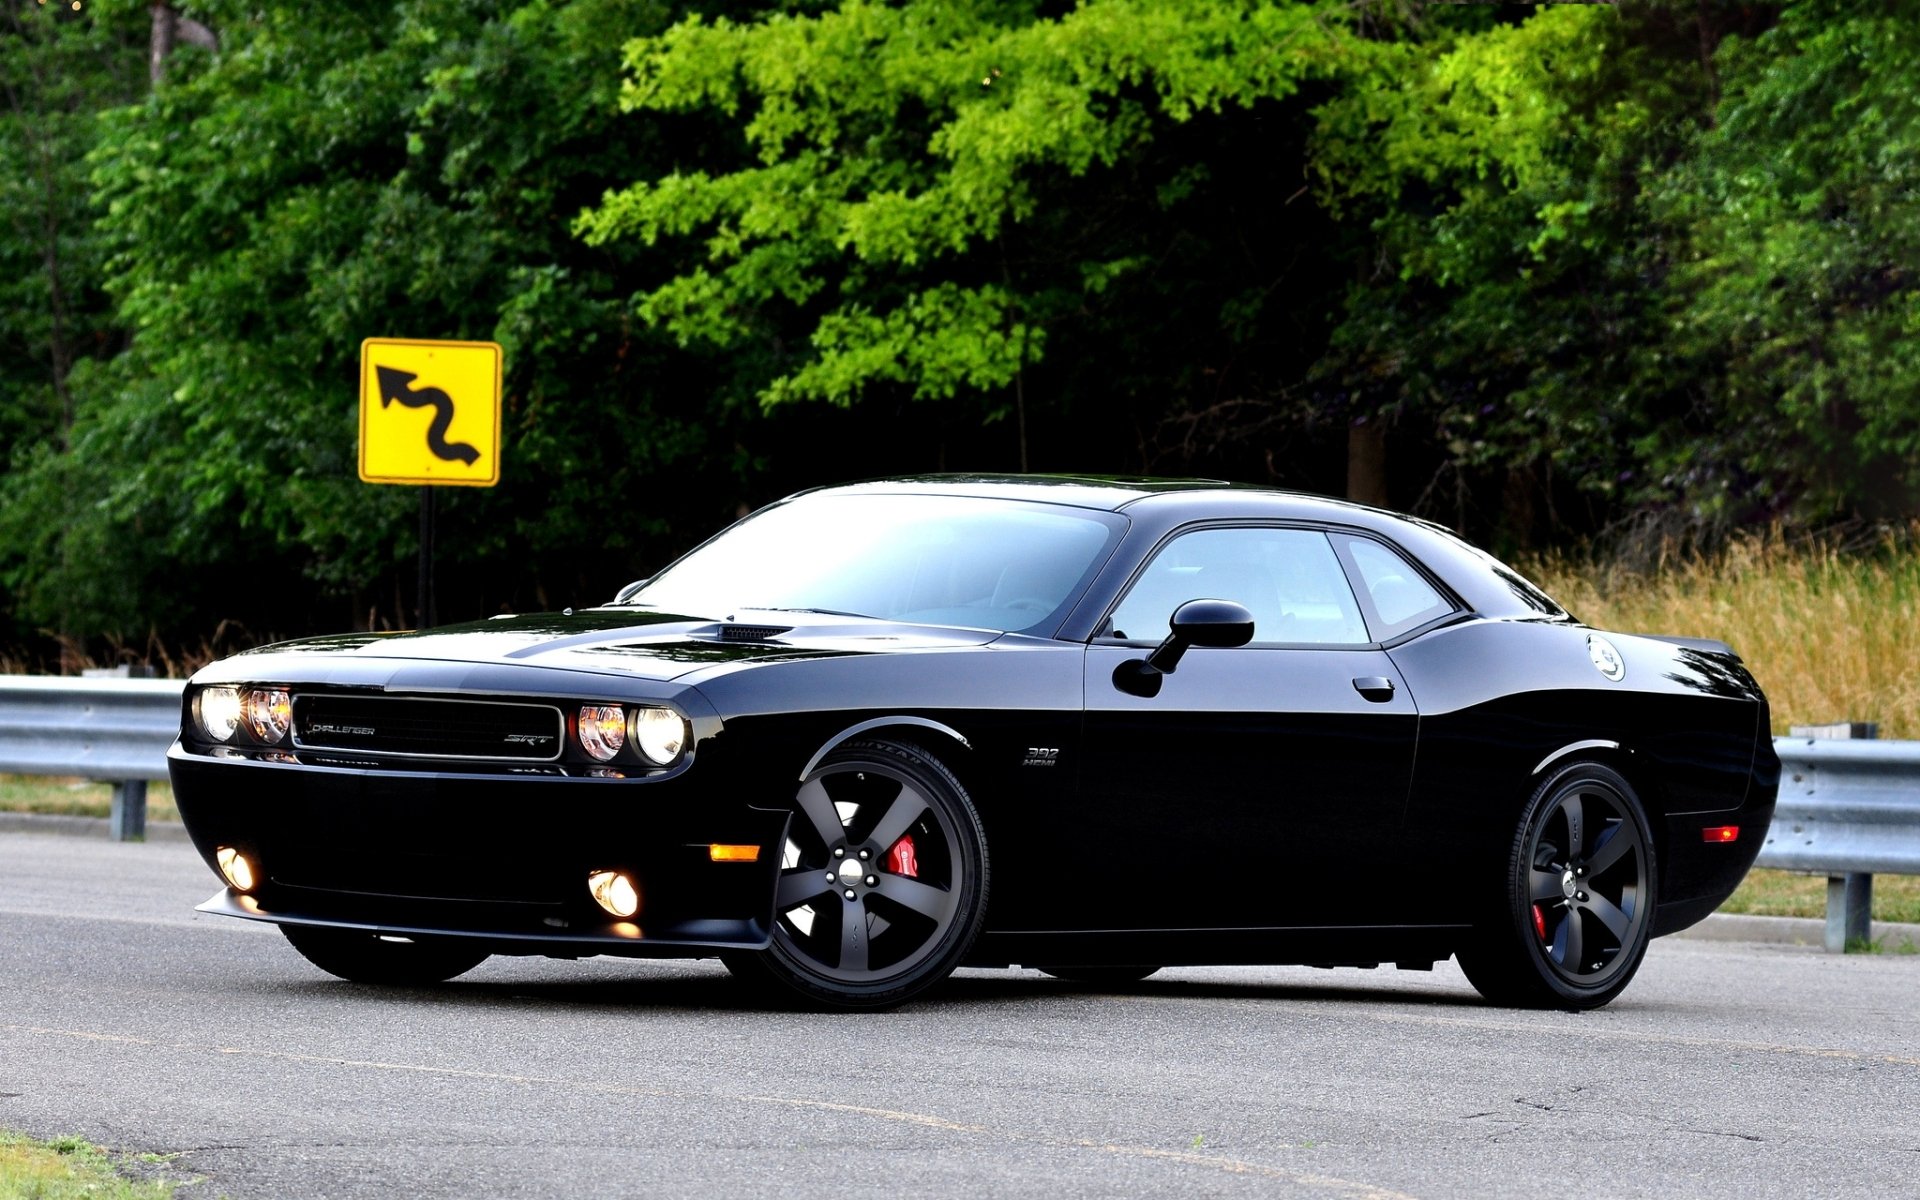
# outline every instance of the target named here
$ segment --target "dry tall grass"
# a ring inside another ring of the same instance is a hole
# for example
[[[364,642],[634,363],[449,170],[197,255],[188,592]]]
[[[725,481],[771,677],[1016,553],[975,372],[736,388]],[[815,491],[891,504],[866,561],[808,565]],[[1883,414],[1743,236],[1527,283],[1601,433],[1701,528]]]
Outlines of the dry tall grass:
[[[1645,571],[1579,557],[1550,556],[1522,568],[1582,621],[1617,631],[1714,637],[1728,642],[1741,654],[1769,696],[1776,733],[1792,725],[1851,720],[1878,721],[1882,738],[1920,738],[1920,530],[1905,530],[1864,548],[1815,543],[1790,544],[1776,535],[1749,535],[1708,556],[1666,552]]]

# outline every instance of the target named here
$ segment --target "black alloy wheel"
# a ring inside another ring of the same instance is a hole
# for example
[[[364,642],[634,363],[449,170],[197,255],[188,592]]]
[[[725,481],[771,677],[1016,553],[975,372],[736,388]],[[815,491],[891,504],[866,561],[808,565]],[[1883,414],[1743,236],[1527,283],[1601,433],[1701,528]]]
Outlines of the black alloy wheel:
[[[1522,819],[1507,863],[1504,907],[1459,954],[1460,965],[1478,991],[1493,1003],[1522,1007],[1596,1008],[1609,1002],[1623,990],[1639,966],[1650,938],[1656,883],[1654,843],[1642,805],[1630,783],[1615,770],[1599,763],[1581,762],[1562,767],[1537,788]]]
[[[771,982],[787,997],[825,1008],[868,1009],[898,1005],[944,980],[971,947],[985,912],[988,877],[987,851],[978,816],[959,781],[944,765],[916,747],[888,741],[861,741],[835,750],[798,788],[778,879],[773,940],[766,952],[725,955],[728,968],[748,982]]]
[[[488,953],[452,939],[401,940],[359,931],[283,924],[281,931],[294,948],[313,965],[342,979],[358,983],[394,986],[420,986],[443,982],[472,969],[489,957]]]

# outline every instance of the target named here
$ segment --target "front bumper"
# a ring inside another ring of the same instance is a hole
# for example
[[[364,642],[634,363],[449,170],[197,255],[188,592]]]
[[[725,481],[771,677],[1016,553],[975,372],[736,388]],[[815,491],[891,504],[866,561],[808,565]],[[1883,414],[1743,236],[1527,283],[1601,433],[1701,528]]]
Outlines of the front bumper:
[[[169,771],[182,821],[211,869],[216,848],[230,846],[252,858],[263,879],[249,896],[224,889],[200,910],[262,921],[366,930],[396,936],[445,936],[479,939],[497,953],[658,956],[765,947],[770,939],[775,888],[789,813],[756,807],[694,782],[691,770],[660,778],[618,780],[344,768],[203,757],[175,745],[169,753]],[[628,921],[609,916],[593,903],[585,881],[596,870],[623,870],[637,882],[642,908]],[[712,861],[713,843],[759,846],[756,862]]]

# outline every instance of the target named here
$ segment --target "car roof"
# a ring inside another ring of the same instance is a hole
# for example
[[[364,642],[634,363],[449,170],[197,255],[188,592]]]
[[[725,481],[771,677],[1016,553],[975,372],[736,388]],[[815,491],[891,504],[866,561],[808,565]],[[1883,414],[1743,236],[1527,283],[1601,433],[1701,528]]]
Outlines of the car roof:
[[[1207,478],[1162,478],[1112,475],[943,473],[877,479],[814,489],[800,494],[854,494],[943,495],[1024,500],[1119,512],[1125,510],[1141,515],[1174,511],[1186,516],[1203,516],[1212,503],[1223,503],[1231,510],[1248,516],[1333,522],[1381,530],[1412,525],[1435,530],[1445,529],[1424,519],[1321,494]]]
[[[1364,529],[1394,541],[1440,576],[1471,608],[1489,616],[1569,619],[1564,609],[1531,582],[1443,526],[1415,517],[1323,495],[1212,479],[1076,475],[948,474],[885,478],[816,489],[800,495],[938,495],[992,498],[1056,504],[1122,513],[1144,522],[1145,532],[1168,531],[1191,522],[1230,519],[1302,521]]]
[[[1179,497],[1189,500],[1208,493],[1220,493],[1238,502],[1254,501],[1266,505],[1295,503],[1319,516],[1329,507],[1353,513],[1370,513],[1403,521],[1415,518],[1317,494],[1208,478],[1162,478],[1118,475],[941,473],[876,479],[813,489],[801,494],[913,494],[969,496],[1027,500],[1117,511],[1157,498]]]

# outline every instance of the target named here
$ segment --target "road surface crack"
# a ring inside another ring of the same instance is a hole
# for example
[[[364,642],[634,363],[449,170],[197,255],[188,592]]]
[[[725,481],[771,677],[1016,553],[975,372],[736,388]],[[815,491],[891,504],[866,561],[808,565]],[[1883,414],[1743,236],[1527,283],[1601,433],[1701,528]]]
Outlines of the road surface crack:
[[[1669,1132],[1679,1132],[1737,1139],[1757,1143],[1764,1142],[1764,1137],[1731,1131],[1704,1129],[1685,1127],[1669,1127]]]

